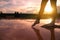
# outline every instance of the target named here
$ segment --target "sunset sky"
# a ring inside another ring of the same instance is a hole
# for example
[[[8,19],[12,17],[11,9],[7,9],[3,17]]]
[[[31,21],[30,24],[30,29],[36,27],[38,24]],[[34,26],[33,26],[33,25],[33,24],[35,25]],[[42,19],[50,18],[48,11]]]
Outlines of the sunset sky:
[[[0,11],[7,12],[11,13],[16,11],[19,12],[26,12],[24,13],[28,12],[26,13],[32,13],[39,12],[37,11],[41,8],[39,8],[42,0],[0,0]],[[60,9],[60,0],[57,0],[57,7],[59,13],[60,11],[59,12]]]

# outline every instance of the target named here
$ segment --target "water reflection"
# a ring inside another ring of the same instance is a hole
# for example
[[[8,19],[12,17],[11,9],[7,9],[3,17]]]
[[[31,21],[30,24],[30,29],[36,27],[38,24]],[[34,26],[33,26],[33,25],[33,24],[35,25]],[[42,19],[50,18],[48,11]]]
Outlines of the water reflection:
[[[35,19],[1,19],[0,22],[1,24],[1,20],[3,22],[8,22],[6,21],[10,22],[8,21],[12,22],[16,21],[17,22],[23,21],[27,22],[34,23]],[[53,18],[48,18],[50,19],[42,19],[41,18],[40,23],[45,24],[51,23],[52,19]],[[60,25],[60,19],[57,19],[55,23],[55,24]]]
[[[52,22],[52,18],[48,18],[50,19],[41,19],[40,22],[43,23],[47,24]]]

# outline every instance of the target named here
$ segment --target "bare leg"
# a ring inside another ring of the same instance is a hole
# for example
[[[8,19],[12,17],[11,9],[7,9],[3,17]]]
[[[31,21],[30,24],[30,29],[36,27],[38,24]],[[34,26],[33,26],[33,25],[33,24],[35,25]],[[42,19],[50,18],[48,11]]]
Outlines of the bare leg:
[[[55,20],[57,15],[57,5],[56,4],[57,0],[50,0],[51,4],[51,5],[53,9],[52,19],[53,19],[51,23],[51,24],[55,24]]]
[[[41,7],[41,8],[38,15],[36,20],[34,24],[33,23],[32,28],[33,28],[38,38],[38,40],[43,40],[43,39],[39,31],[40,30],[35,29],[33,26],[34,26],[39,23],[40,18],[44,11],[44,9],[48,0],[44,1],[46,0],[42,0]]]
[[[41,17],[42,16],[46,5],[48,1],[49,0],[42,0],[41,7],[41,8],[37,17],[37,18],[35,22],[32,26],[34,26],[39,23],[39,21]]]
[[[56,4],[57,0],[49,0],[51,1],[51,5],[53,9],[52,19],[53,19],[51,23],[51,24],[55,25],[55,21],[57,14],[57,5]],[[51,40],[55,40],[54,27],[51,31],[50,29],[51,33]]]

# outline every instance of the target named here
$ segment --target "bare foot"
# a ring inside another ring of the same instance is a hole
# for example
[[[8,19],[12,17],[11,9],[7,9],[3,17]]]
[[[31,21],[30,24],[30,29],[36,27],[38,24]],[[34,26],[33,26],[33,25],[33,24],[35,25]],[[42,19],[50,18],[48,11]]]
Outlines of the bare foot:
[[[39,20],[36,20],[34,24],[33,23],[32,27],[36,25],[37,24],[39,24]]]

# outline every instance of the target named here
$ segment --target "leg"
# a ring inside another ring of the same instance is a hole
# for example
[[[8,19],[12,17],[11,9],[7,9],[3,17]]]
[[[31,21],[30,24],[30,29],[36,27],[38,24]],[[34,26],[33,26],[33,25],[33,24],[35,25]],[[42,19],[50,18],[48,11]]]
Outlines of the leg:
[[[42,0],[41,7],[41,8],[37,17],[36,21],[35,22],[32,26],[34,26],[39,23],[39,21],[41,17],[42,16],[46,5],[48,0]]]
[[[51,1],[51,5],[53,9],[52,19],[53,19],[51,23],[51,24],[55,25],[55,21],[57,14],[57,10],[56,1],[58,0],[49,0]],[[50,29],[51,33],[51,40],[55,40],[54,27],[51,31]]]
[[[41,6],[38,16],[39,21],[44,12],[45,7],[48,1],[49,0],[42,0]]]
[[[51,4],[51,5],[53,9],[52,19],[53,19],[51,23],[51,24],[55,24],[55,20],[57,15],[57,10],[56,1],[58,0],[50,0]]]

